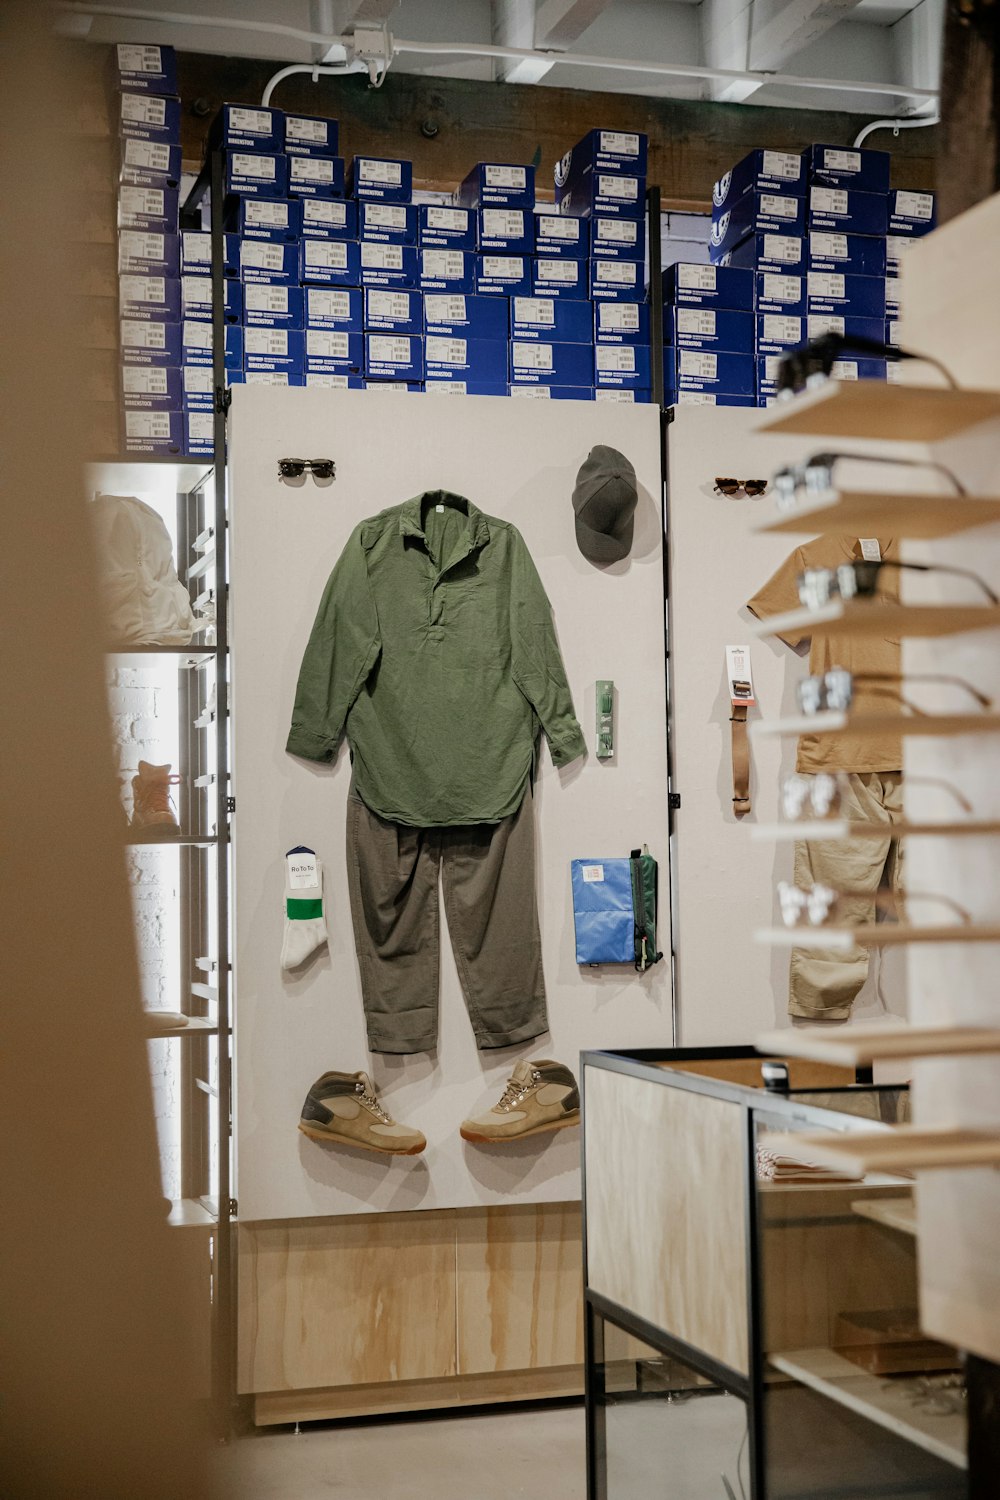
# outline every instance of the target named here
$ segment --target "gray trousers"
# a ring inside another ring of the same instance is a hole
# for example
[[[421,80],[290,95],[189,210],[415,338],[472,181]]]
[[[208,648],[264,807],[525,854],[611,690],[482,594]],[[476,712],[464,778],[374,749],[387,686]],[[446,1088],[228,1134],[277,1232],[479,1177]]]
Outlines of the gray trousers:
[[[437,1046],[440,955],[439,879],[443,890],[448,929],[465,1000],[479,1049],[498,1048],[529,1041],[548,1030],[536,897],[533,798],[529,789],[516,813],[499,822],[440,829],[418,829],[382,820],[351,789],[347,818],[347,860],[352,917],[370,1049],[375,1052],[409,1054],[433,1049]]]

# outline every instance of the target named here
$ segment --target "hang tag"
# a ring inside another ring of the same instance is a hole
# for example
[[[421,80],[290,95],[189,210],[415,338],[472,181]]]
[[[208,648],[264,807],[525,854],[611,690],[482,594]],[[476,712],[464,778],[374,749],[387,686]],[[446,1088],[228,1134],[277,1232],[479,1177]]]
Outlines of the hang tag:
[[[726,650],[727,672],[729,680],[731,702],[735,705],[754,705],[756,701],[754,692],[749,647],[741,645],[727,645]]]
[[[602,864],[594,864],[582,866],[582,878],[585,883],[600,883],[604,882],[604,868]]]
[[[445,506],[443,504],[439,504],[435,506],[436,513],[443,514],[445,510]]]
[[[288,886],[291,891],[317,887],[318,883],[318,862],[315,853],[299,851],[286,856]]]
[[[858,538],[861,549],[863,559],[868,561],[881,562],[881,553],[879,541],[874,538]]]

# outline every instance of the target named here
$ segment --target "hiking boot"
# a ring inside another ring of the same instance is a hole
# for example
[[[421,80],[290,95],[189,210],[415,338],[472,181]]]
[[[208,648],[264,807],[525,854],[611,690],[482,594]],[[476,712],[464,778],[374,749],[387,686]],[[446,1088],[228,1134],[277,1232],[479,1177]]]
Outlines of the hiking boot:
[[[459,1132],[464,1140],[478,1143],[492,1144],[558,1130],[580,1124],[579,1092],[575,1077],[565,1065],[551,1060],[524,1060],[516,1065],[500,1099],[495,1106],[483,1114],[464,1121]]]
[[[170,764],[156,766],[140,760],[138,772],[132,779],[133,803],[131,829],[141,837],[151,839],[176,836],[180,831],[170,792],[171,787],[180,784],[180,775],[170,776]]]
[[[345,1073],[333,1071],[324,1074],[312,1085],[305,1099],[298,1128],[312,1140],[350,1145],[385,1154],[416,1155],[425,1150],[426,1140],[420,1131],[394,1121],[381,1105],[371,1080],[365,1072]]]

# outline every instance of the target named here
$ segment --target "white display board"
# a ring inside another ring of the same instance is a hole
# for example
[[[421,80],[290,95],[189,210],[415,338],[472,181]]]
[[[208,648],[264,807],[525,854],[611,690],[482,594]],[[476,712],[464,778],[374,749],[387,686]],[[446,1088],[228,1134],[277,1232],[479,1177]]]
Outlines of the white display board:
[[[661,488],[658,410],[647,406],[239,386],[234,389],[230,426],[234,825],[237,1192],[243,1221],[578,1198],[579,1131],[564,1131],[496,1149],[470,1145],[458,1136],[461,1120],[495,1102],[516,1060],[550,1056],[577,1068],[580,1049],[671,1045],[670,960],[640,976],[630,967],[580,970],[576,963],[569,872],[571,858],[622,856],[644,840],[661,861],[660,946],[669,954]],[[478,1053],[459,986],[443,915],[440,1031],[437,1052],[409,1057],[369,1055],[351,929],[344,855],[349,762],[345,747],[332,767],[291,758],[284,750],[300,661],[327,578],[355,524],[430,488],[462,493],[482,510],[516,524],[527,542],[551,602],[577,712],[591,748],[589,757],[557,772],[543,747],[536,795],[539,907],[551,1034],[521,1047]],[[323,1071],[370,1070],[390,1112],[426,1133],[429,1148],[420,1157],[393,1159],[311,1142],[295,1128],[307,1088]],[[640,482],[634,544],[629,559],[600,571],[577,551],[571,500],[576,474],[595,442],[611,445],[630,457]],[[329,948],[298,978],[280,971],[284,853],[300,843],[315,848],[324,864]],[[595,682],[612,678],[617,688],[616,757],[608,763],[594,758]],[[284,456],[334,458],[338,477],[330,484],[279,482],[276,461]]]

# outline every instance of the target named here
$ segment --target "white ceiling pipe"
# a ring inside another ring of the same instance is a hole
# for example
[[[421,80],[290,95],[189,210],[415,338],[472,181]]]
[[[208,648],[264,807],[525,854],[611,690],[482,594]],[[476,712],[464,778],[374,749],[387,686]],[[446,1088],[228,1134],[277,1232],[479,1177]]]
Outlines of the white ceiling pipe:
[[[289,76],[300,74],[310,74],[314,83],[321,76],[342,76],[359,73],[369,73],[369,67],[363,62],[359,60],[353,62],[335,65],[301,63],[289,65],[275,73],[266,83],[261,99],[261,107],[269,107],[273,92],[277,85]]]
[[[940,118],[936,113],[929,116],[911,117],[903,119],[883,119],[872,122],[863,128],[859,133],[853,143],[855,149],[860,148],[869,135],[876,131],[884,129],[892,129],[895,135],[901,129],[916,128],[933,126],[940,123]]]
[[[217,29],[228,29],[277,35],[310,44],[345,47],[345,56],[347,38],[332,36],[325,33],[306,30],[279,23],[240,20],[189,13],[155,11],[135,6],[78,4],[60,0],[53,7],[60,12],[85,16],[104,16],[169,25],[199,26]]]

